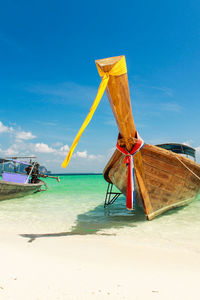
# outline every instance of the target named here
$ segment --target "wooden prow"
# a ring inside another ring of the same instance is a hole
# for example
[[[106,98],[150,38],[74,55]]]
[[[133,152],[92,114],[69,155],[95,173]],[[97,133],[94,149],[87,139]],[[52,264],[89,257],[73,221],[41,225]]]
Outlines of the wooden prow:
[[[118,127],[120,136],[124,138],[125,144],[128,151],[131,151],[133,144],[130,138],[135,138],[136,130],[133,118],[130,98],[128,80],[127,73],[119,76],[110,76],[106,90],[107,95]],[[103,72],[109,72],[116,63],[121,60],[122,56],[113,57],[105,59],[95,60],[96,64],[100,67]]]
[[[106,90],[109,101],[117,124],[119,131],[120,135],[123,139],[124,147],[130,152],[134,144],[134,139],[136,136],[136,129],[132,113],[129,89],[128,79],[127,72],[126,74],[115,76],[110,75],[110,76]],[[134,155],[134,163],[136,172],[136,176],[140,192],[143,200],[143,204],[146,215],[148,211],[151,211],[152,207],[150,201],[147,189],[146,190],[145,177],[143,167],[142,157],[140,151]],[[95,62],[103,72],[109,72],[117,62],[118,62],[124,57],[122,56],[115,57],[97,60]],[[116,150],[111,160],[111,164],[115,162],[115,157],[120,153]]]

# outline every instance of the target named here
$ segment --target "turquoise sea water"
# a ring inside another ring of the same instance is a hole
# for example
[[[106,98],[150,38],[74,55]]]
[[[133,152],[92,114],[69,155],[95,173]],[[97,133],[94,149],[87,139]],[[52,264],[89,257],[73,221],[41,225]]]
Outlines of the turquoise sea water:
[[[178,247],[185,247],[199,252],[200,246],[200,197],[185,207],[175,209],[160,216],[151,221],[146,221],[144,213],[141,208],[137,208],[135,213],[130,213],[125,206],[125,197],[121,196],[114,204],[104,210],[104,205],[103,207],[107,185],[102,175],[62,175],[58,184],[56,180],[50,179],[45,180],[48,186],[48,190],[28,196],[0,202],[0,222],[1,230],[10,231],[14,231],[26,238],[32,240],[39,238],[51,236],[83,235],[94,234],[113,235],[127,237],[132,236],[138,243],[145,242]]]

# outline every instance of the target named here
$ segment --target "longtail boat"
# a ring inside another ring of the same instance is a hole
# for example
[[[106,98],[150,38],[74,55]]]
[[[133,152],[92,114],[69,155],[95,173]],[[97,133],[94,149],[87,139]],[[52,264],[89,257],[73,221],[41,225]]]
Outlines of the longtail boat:
[[[200,165],[191,159],[181,154],[195,156],[195,150],[189,146],[177,144],[163,144],[155,146],[143,142],[136,130],[132,112],[129,90],[125,56],[118,56],[116,57],[96,60],[97,68],[102,81],[99,93],[102,94],[105,88],[118,127],[119,133],[116,149],[106,166],[103,172],[105,180],[110,184],[114,184],[126,197],[126,204],[128,209],[134,209],[134,202],[138,205],[142,206],[148,221],[170,209],[187,204],[195,198],[200,191]],[[94,103],[69,152],[67,157],[62,166],[66,167],[74,149],[84,129],[89,122],[96,107],[100,101],[98,95],[97,96]]]
[[[47,190],[47,186],[45,182],[39,179],[42,177],[46,178],[48,177],[57,179],[58,182],[60,177],[54,177],[39,173],[39,165],[35,160],[33,163],[32,159],[33,157],[22,157],[28,159],[30,158],[30,162],[20,160],[16,157],[14,158],[0,158],[0,167],[2,178],[0,181],[0,200],[4,200],[22,197],[28,195],[38,192]],[[42,186],[46,187],[42,189]]]
[[[163,145],[154,146],[146,143],[138,152],[133,155],[136,179],[135,189],[136,203],[143,206],[147,219],[150,220],[168,210],[188,203],[195,198],[200,190],[200,165],[179,153],[189,154],[189,150],[192,151],[192,147],[187,147],[188,153],[186,150],[178,153],[169,150]],[[119,130],[118,144],[130,153],[137,141],[137,133],[132,113],[127,73],[117,76],[110,76],[106,90],[109,101]],[[124,161],[125,155],[117,149],[114,153],[104,169],[103,174],[106,181],[113,184],[125,195],[127,195],[127,177],[128,169]],[[113,66],[123,58],[123,56],[109,58],[95,61],[101,71],[106,72],[112,70]],[[182,145],[181,150],[185,146]]]

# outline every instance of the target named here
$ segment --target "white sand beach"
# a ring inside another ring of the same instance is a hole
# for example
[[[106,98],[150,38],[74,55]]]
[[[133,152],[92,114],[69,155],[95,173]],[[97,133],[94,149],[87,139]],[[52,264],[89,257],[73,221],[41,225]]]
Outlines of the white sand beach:
[[[135,215],[130,214],[125,207],[123,196],[106,211],[101,202],[104,195],[104,186],[98,189],[101,185],[101,181],[95,185],[90,183],[93,180],[97,181],[98,177],[87,179],[90,186],[94,186],[94,191],[88,193],[85,177],[78,178],[74,176],[63,178],[62,183],[64,187],[71,186],[72,192],[68,190],[68,194],[60,185],[58,190],[49,188],[49,192],[1,202],[0,217],[0,300],[88,300],[92,299],[133,300],[155,299],[168,300],[200,300],[199,282],[200,274],[200,221],[199,217],[200,203],[198,199],[187,206],[167,213],[151,221],[146,221],[142,210],[136,210]],[[73,194],[73,181],[82,184],[82,188]]]
[[[7,232],[0,230],[0,300],[47,300],[65,299],[69,300],[106,299],[174,299],[200,299],[199,279],[200,275],[200,252],[187,248],[180,248],[169,247],[164,244],[158,245],[144,240],[140,242],[130,235],[123,235],[123,231],[115,235],[90,235],[58,236],[45,236],[31,240],[17,234],[15,230]]]

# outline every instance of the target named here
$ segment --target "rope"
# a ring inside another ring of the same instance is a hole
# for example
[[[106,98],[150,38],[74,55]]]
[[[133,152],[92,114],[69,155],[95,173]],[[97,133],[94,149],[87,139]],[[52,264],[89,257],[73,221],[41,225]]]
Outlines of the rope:
[[[78,133],[75,138],[66,158],[62,164],[62,168],[66,168],[70,160],[76,146],[82,134],[92,118],[93,115],[103,95],[108,83],[110,75],[111,76],[119,76],[124,74],[127,73],[126,63],[125,58],[125,56],[122,56],[122,57],[112,68],[109,72],[105,72],[101,70],[99,66],[97,64],[97,67],[99,74],[102,78],[102,81],[99,87],[97,95],[87,116]]]
[[[44,191],[43,189],[42,191],[41,187],[39,191],[42,192],[47,190],[48,188],[47,184],[43,181],[41,180],[40,180],[43,184],[45,187]]]
[[[196,176],[196,178],[200,180],[200,177],[196,174],[188,167],[186,167],[188,166],[184,164],[186,163],[183,163],[181,159],[177,156],[176,155],[174,156],[178,159],[176,160],[179,160],[184,167],[188,170],[195,176]]]

